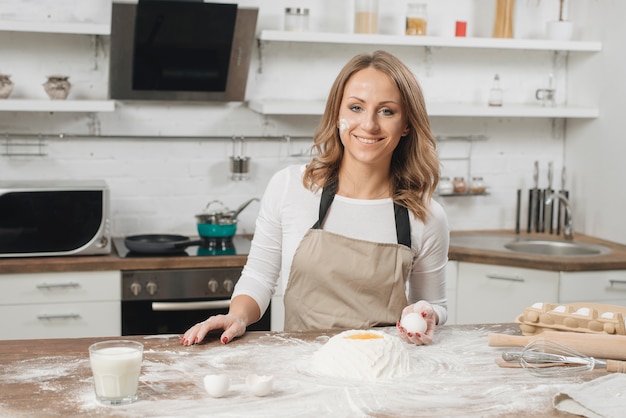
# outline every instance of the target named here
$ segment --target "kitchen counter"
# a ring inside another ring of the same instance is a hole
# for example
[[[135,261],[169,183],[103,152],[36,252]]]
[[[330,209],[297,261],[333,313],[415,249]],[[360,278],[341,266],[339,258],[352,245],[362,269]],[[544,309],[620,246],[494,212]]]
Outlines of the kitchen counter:
[[[105,338],[0,341],[0,416],[101,416],[105,417],[214,416],[261,416],[282,417],[305,416],[373,416],[379,417],[418,416],[569,416],[554,409],[552,402],[554,395],[570,385],[575,385],[605,375],[606,371],[590,371],[554,377],[537,377],[520,368],[501,368],[495,362],[506,348],[488,347],[488,334],[492,332],[520,334],[516,324],[490,324],[483,325],[443,326],[438,329],[433,344],[428,346],[407,345],[415,368],[410,375],[390,381],[365,382],[361,380],[335,379],[317,375],[308,367],[312,353],[337,331],[297,333],[251,332],[225,346],[218,341],[218,334],[209,336],[207,343],[189,347],[181,346],[176,335],[123,337],[143,342],[145,348],[137,402],[123,406],[103,406],[96,402],[88,356],[88,345]],[[230,391],[224,398],[210,398],[203,388],[203,377],[208,374],[227,374],[231,381]],[[245,377],[251,373],[274,376],[274,390],[266,397],[254,397],[245,386]],[[391,327],[380,329],[395,336],[396,329]]]
[[[585,271],[608,270],[626,270],[626,246],[581,234],[574,234],[574,242],[605,245],[610,248],[611,252],[607,254],[588,256],[556,256],[536,254],[527,254],[509,251],[491,251],[482,249],[450,246],[449,251],[449,260],[508,266],[554,271]],[[452,231],[451,236],[478,234],[476,233],[510,235],[514,231],[506,230],[488,231]],[[521,233],[518,237],[557,240],[563,237],[547,234],[533,234]]]
[[[156,256],[141,258],[121,258],[113,251],[111,255],[92,256],[42,257],[20,258],[0,258],[0,273],[30,273],[76,271],[144,270],[163,269],[242,267],[245,263],[248,256],[232,255],[197,257]],[[450,246],[448,259],[453,260],[489,264],[531,268],[554,271],[626,270],[626,246],[575,233],[574,241],[601,244],[612,248],[610,254],[588,257],[561,257],[485,250]],[[490,231],[453,231],[452,235],[481,233],[498,234],[512,234],[511,230]],[[554,236],[543,234],[521,234],[522,237],[553,238]]]

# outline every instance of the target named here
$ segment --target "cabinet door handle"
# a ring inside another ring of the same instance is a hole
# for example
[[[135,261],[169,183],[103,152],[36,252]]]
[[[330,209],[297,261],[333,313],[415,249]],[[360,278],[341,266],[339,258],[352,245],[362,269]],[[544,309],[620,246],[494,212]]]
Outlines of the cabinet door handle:
[[[36,285],[36,288],[42,290],[56,289],[63,288],[79,288],[81,284],[74,282],[70,282],[66,283],[60,283],[50,284],[44,283]]]
[[[517,276],[511,276],[494,273],[493,273],[485,275],[487,278],[497,280],[513,281],[518,282],[525,282],[524,278],[516,275]]]
[[[45,314],[39,315],[36,317],[40,320],[59,320],[72,319],[76,320],[81,318],[82,317],[78,314],[72,313],[68,314]]]
[[[610,287],[612,287],[616,285],[626,285],[626,280],[621,280],[609,279]]]
[[[230,299],[226,300],[209,301],[191,302],[152,302],[152,311],[188,311],[197,310],[220,309],[224,309],[229,308],[230,304]]]

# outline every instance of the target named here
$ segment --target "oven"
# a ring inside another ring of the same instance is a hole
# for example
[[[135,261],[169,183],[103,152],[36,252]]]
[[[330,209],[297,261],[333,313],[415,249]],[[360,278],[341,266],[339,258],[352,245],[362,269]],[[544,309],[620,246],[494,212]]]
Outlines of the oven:
[[[122,335],[182,334],[193,325],[206,319],[212,315],[227,313],[233,289],[242,271],[242,267],[223,267],[219,268],[188,268],[122,271]],[[210,251],[201,245],[196,247],[189,247],[184,250],[184,256],[218,256],[214,250]],[[256,323],[249,326],[248,330],[270,331],[270,311],[269,307],[264,316]],[[228,254],[240,253],[249,251],[249,240],[245,241],[241,237],[236,237],[239,245],[229,245]],[[142,255],[134,255],[127,250],[122,239],[114,238],[114,244],[120,257],[136,257]]]

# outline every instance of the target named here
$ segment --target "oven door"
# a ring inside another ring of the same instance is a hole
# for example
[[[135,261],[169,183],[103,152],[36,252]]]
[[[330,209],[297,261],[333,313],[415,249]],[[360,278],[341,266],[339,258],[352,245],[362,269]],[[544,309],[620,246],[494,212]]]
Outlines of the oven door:
[[[182,334],[194,324],[206,320],[210,315],[227,314],[231,299],[203,300],[184,299],[186,300],[132,301],[122,301],[122,335]],[[251,331],[270,331],[270,307],[265,314],[257,323],[250,325],[247,329]]]

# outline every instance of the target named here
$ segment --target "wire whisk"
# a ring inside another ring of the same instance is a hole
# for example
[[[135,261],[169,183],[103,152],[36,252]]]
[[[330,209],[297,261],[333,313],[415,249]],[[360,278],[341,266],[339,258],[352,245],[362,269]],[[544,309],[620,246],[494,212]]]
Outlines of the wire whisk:
[[[523,350],[519,352],[506,352],[502,353],[502,358],[507,361],[519,361],[520,365],[534,375],[541,376],[558,376],[577,373],[597,369],[605,369],[610,372],[619,372],[626,373],[626,362],[614,360],[600,360],[593,357],[587,356],[571,348],[553,341],[543,339],[539,339],[532,342],[525,346]]]

